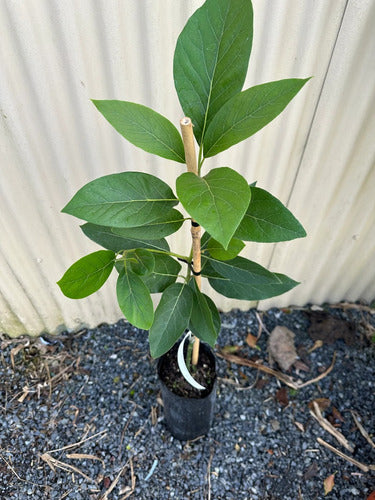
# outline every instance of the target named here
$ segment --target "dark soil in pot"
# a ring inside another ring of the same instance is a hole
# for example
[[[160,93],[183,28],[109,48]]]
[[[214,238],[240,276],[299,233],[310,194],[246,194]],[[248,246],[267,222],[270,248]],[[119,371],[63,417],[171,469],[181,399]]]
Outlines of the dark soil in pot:
[[[171,350],[161,357],[158,363],[158,373],[161,380],[168,388],[172,392],[177,395],[188,398],[196,398],[200,399],[206,397],[212,390],[216,377],[215,358],[209,346],[201,343],[198,364],[191,371],[194,379],[200,384],[206,388],[206,390],[200,390],[196,389],[189,384],[182,375],[178,365],[177,354],[179,343],[173,346]],[[187,347],[186,343],[184,351],[184,355],[186,360]]]
[[[208,433],[213,419],[216,396],[216,368],[215,358],[211,349],[206,344],[201,344],[198,364],[193,374],[195,380],[204,386],[206,390],[198,390],[192,387],[183,377],[178,366],[177,357],[178,344],[158,360],[158,372],[161,384],[161,390],[164,407],[164,415],[167,426],[174,437],[181,440],[191,440]]]

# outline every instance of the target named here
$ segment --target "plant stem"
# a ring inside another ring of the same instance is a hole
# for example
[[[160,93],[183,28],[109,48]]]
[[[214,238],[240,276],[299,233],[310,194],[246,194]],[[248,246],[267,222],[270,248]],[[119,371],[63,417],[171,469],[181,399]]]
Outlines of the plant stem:
[[[188,171],[193,173],[199,176],[196,154],[192,124],[191,119],[185,116],[180,122],[182,137],[184,145],[186,163]],[[200,273],[201,269],[201,250],[200,246],[201,234],[201,229],[199,224],[192,220],[191,230],[192,240],[193,268],[194,275],[198,288],[201,289],[201,277]],[[192,362],[193,366],[197,366],[199,355],[199,346],[200,342],[198,338],[195,336],[193,345]]]
[[[186,361],[186,365],[189,372],[190,374],[192,370],[192,360],[193,344],[189,341],[187,350]]]
[[[189,264],[190,260],[191,262],[191,257],[164,250],[159,250],[151,248],[146,248],[146,250],[152,253],[156,253],[166,255],[170,255],[168,256],[174,257],[183,261]],[[118,260],[124,260],[125,256],[124,253],[119,252],[121,253],[117,254],[121,257],[116,260],[120,261]]]

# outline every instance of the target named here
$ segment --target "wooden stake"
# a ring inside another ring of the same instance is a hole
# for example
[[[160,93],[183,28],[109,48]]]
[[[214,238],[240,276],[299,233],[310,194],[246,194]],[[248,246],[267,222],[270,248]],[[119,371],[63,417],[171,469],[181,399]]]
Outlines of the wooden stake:
[[[184,117],[180,122],[182,137],[184,146],[186,163],[188,171],[198,175],[198,169],[193,130],[193,126],[190,118]],[[199,289],[201,289],[201,277],[200,273],[201,269],[201,229],[199,224],[192,220],[191,230],[193,254],[193,264],[194,278]],[[200,341],[196,336],[194,339],[192,357],[192,364],[197,366],[199,355],[199,349]]]

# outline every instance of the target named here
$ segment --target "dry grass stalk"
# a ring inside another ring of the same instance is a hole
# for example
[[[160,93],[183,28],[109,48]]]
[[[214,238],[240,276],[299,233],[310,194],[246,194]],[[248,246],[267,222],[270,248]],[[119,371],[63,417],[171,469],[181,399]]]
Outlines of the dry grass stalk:
[[[254,383],[248,386],[243,386],[239,383],[231,379],[227,378],[219,378],[220,381],[234,386],[238,391],[245,391],[254,388],[258,380],[258,372],[257,375],[256,379]]]
[[[357,426],[362,435],[368,442],[373,448],[375,448],[375,444],[372,440],[368,433],[364,428],[360,422],[359,420],[359,416],[355,411],[351,410],[350,410],[355,423]]]
[[[270,335],[270,333],[268,329],[265,326],[262,320],[261,315],[257,312],[259,311],[255,311],[255,314],[257,318],[259,326],[267,333]]]
[[[137,407],[138,406],[133,403],[134,405],[133,409],[127,421],[121,434],[120,443],[119,445],[118,458],[120,461],[122,454],[122,449],[123,441],[125,434],[126,431],[129,425],[136,410]]]
[[[9,404],[16,398],[18,402],[23,403],[26,397],[30,394],[37,394],[39,400],[41,391],[41,390],[47,387],[49,388],[49,395],[51,395],[53,387],[57,385],[60,381],[67,378],[67,372],[73,372],[76,360],[70,364],[66,367],[61,370],[61,371],[51,378],[50,373],[45,367],[47,363],[43,363],[43,367],[46,371],[48,381],[40,382],[29,387],[27,385],[23,387],[22,393],[18,392],[9,400]],[[71,357],[68,355],[64,356],[64,361],[67,357]]]
[[[313,403],[314,411],[310,410],[311,415],[316,419],[323,429],[324,429],[328,432],[335,437],[338,442],[343,445],[346,449],[352,453],[354,452],[354,448],[342,434],[327,420],[323,416],[320,409],[319,405],[314,400]]]
[[[158,419],[157,411],[157,407],[153,406],[151,408],[151,423],[153,427],[155,427],[157,423],[157,417]]]
[[[342,458],[343,458],[359,468],[363,471],[368,473],[370,469],[375,471],[375,466],[373,465],[368,466],[368,465],[362,463],[350,457],[326,442],[322,439],[318,437],[317,440],[318,443],[324,446],[328,449]]]
[[[341,309],[345,309],[343,310],[350,309],[355,309],[362,310],[367,312],[374,313],[374,309],[368,306],[360,304],[351,303],[345,302],[341,302],[343,303],[335,304],[330,304],[329,308]]]
[[[132,459],[129,459],[124,466],[123,466],[114,480],[111,484],[107,491],[104,494],[104,495],[100,497],[100,500],[107,500],[108,498],[108,496],[113,490],[116,486],[122,474],[131,460]]]
[[[212,461],[214,454],[214,449],[211,449],[210,455],[207,467],[207,485],[208,489],[207,496],[207,500],[211,500],[211,467]]]
[[[65,499],[68,495],[74,491],[75,490],[71,489],[67,491],[58,499],[61,500]]]
[[[134,473],[134,469],[132,459],[130,459],[131,482],[131,486],[126,486],[122,492],[119,493],[122,494],[126,493],[125,494],[120,500],[125,500],[132,495],[135,489],[136,483],[136,477]]]
[[[236,355],[223,353],[222,351],[216,355],[228,361],[244,366],[251,367],[269,374],[274,376],[293,389],[298,390],[311,384],[315,383],[319,381],[328,375],[332,370],[334,366],[336,358],[336,353],[334,353],[333,358],[331,364],[325,372],[314,378],[306,382],[302,382],[301,380],[295,381],[294,382],[293,378],[269,367],[259,363],[254,362]]]
[[[46,462],[55,473],[55,467],[56,467],[68,472],[75,472],[83,477],[87,480],[93,482],[96,480],[92,479],[81,471],[81,470],[74,466],[61,461],[56,459],[49,454],[50,453],[45,453],[40,456],[42,460]]]
[[[29,345],[30,342],[28,341],[25,343],[21,343],[19,344],[15,347],[11,349],[10,353],[11,363],[13,370],[15,369],[15,357],[18,353],[19,352]]]
[[[66,457],[70,459],[74,459],[91,460],[97,460],[101,462],[103,466],[105,465],[103,459],[94,455],[88,454],[76,453],[72,453],[70,454],[66,454]]]
[[[31,392],[27,385],[23,387],[22,391],[23,391],[21,396],[16,400],[21,403],[22,403],[29,394]]]
[[[47,452],[48,454],[73,448],[77,447],[86,442],[96,437],[100,436],[98,440],[104,438],[107,432],[107,430],[103,430],[87,438],[84,438],[78,442],[67,445],[61,448],[50,450]]]
[[[18,479],[23,482],[28,482],[25,479],[21,478],[9,462],[1,455],[0,454],[0,458],[4,461],[7,466]]]

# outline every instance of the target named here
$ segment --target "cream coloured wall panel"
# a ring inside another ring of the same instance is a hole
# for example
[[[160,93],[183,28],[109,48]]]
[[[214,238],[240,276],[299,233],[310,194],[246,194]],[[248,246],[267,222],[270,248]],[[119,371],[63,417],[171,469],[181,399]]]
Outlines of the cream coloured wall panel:
[[[114,288],[108,284],[98,293],[81,301],[71,301],[63,296],[55,283],[69,265],[83,255],[99,248],[84,237],[78,227],[79,221],[59,212],[78,188],[95,177],[124,170],[147,170],[171,181],[185,168],[167,160],[158,159],[130,145],[113,130],[94,108],[89,98],[107,99],[116,98],[142,103],[164,114],[177,125],[181,114],[172,79],[173,51],[177,37],[187,19],[202,2],[197,0],[29,0],[0,0],[0,176],[0,330],[11,334],[53,332],[66,327],[72,329],[118,319],[121,315],[116,302]],[[286,203],[304,224],[308,232],[307,239],[275,245],[249,245],[246,255],[276,271],[288,273],[303,283],[298,288],[281,297],[262,302],[261,307],[341,300],[371,300],[375,297],[374,234],[374,94],[375,82],[373,25],[375,20],[375,4],[370,0],[254,0],[254,42],[246,86],[283,78],[314,76],[283,114],[256,135],[207,162],[208,167],[228,165],[237,168],[250,181],[256,180]],[[220,297],[220,308],[247,307],[251,304],[228,300]],[[171,241],[178,250],[183,249],[184,234]]]

